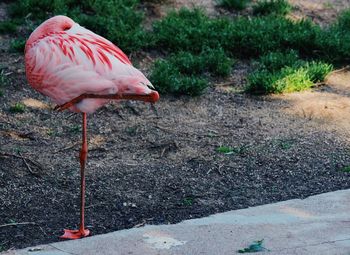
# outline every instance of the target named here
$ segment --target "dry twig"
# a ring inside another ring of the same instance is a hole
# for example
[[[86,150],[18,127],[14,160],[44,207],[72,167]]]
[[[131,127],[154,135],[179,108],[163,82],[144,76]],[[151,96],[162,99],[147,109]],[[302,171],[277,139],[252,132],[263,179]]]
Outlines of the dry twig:
[[[5,227],[11,226],[24,225],[36,225],[36,223],[34,222],[20,222],[18,223],[9,223],[1,225],[0,224],[0,228]]]

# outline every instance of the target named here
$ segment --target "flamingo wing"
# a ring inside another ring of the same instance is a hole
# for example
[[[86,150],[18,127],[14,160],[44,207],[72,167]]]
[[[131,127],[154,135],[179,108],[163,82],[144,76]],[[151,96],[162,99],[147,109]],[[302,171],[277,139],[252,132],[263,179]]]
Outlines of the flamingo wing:
[[[48,35],[38,41],[26,51],[26,71],[29,82],[33,87],[42,93],[52,98],[55,103],[59,104],[63,104],[84,93],[99,94],[114,94],[119,92],[124,88],[116,86],[116,80],[121,79],[129,80],[133,77],[139,77],[146,79],[140,71],[133,67],[125,54],[117,47],[107,40],[80,26],[76,23],[72,28],[66,31]],[[77,105],[79,111],[91,112],[107,102],[107,100],[97,99],[85,99]]]

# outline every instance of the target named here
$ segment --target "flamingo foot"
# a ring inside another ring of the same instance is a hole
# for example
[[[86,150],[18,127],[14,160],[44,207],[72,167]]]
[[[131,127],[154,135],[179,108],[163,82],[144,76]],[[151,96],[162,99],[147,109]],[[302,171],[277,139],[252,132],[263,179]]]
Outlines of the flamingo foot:
[[[78,239],[86,237],[90,235],[90,230],[86,229],[82,230],[72,230],[64,229],[64,234],[59,238],[66,239]]]

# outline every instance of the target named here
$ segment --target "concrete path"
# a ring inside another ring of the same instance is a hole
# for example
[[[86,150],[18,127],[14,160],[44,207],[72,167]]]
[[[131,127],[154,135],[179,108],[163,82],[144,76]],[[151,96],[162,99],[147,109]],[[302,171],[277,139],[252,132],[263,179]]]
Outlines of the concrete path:
[[[81,254],[88,255],[92,254],[135,255],[229,255],[238,254],[238,250],[249,246],[254,241],[264,239],[263,245],[266,249],[264,253],[280,255],[285,254],[310,255],[343,254],[350,255],[350,190],[343,190],[310,197],[303,200],[298,199],[223,213],[200,219],[190,220],[174,225],[147,226],[128,230],[124,230],[74,241],[59,242],[20,250],[10,251],[0,254],[33,255],[58,255]]]

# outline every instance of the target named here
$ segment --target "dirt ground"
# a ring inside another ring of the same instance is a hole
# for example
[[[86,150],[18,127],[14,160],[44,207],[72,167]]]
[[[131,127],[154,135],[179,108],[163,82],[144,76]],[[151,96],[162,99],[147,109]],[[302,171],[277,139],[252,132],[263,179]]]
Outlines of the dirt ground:
[[[250,96],[238,92],[244,81],[244,76],[249,70],[243,62],[233,70],[229,85],[222,83],[210,89],[202,96],[196,98],[163,96],[154,108],[143,103],[125,102],[109,105],[88,117],[89,153],[87,171],[87,193],[86,222],[93,235],[150,224],[167,224],[229,210],[243,208],[295,198],[304,198],[311,195],[350,187],[350,173],[340,170],[350,164],[349,86],[350,72],[346,69],[333,73],[328,77],[326,85],[307,92],[275,96]],[[64,228],[76,228],[79,221],[79,165],[78,160],[81,118],[79,114],[53,112],[49,100],[33,91],[26,83],[22,55],[8,52],[9,36],[3,36],[0,41],[0,65],[12,83],[5,87],[0,106],[0,250],[18,248],[56,241]],[[349,7],[347,1],[295,1],[295,5],[301,5],[318,3],[322,8],[315,10],[297,8],[293,15],[309,15],[318,22],[325,22],[324,17],[331,19],[343,8]],[[24,113],[11,113],[8,108],[16,102],[22,102],[28,106]],[[219,146],[231,146],[235,151],[229,155],[216,152]],[[212,8],[212,1],[200,1],[205,7]],[[174,5],[178,7],[185,0],[176,0]]]

